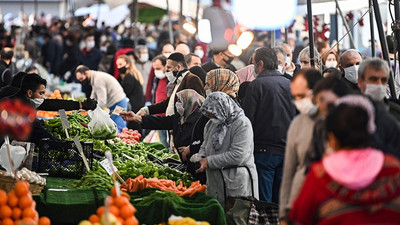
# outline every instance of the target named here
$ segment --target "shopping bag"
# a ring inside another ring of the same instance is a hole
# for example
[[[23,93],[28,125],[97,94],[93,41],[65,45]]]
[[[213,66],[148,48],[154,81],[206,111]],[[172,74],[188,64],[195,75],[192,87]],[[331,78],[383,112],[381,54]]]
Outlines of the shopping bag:
[[[158,130],[151,130],[149,134],[143,139],[143,142],[149,143],[153,143],[160,142],[160,138],[159,135]]]
[[[254,198],[254,189],[252,176],[250,170],[247,166],[236,166],[234,167],[221,168],[221,173],[223,177],[223,170],[227,169],[243,167],[246,168],[250,176],[252,191],[252,196],[231,197],[226,195],[226,189],[225,180],[223,179],[223,184],[225,200],[225,205],[224,207],[226,214],[227,225],[279,225],[279,208],[278,204],[258,200]]]
[[[17,169],[21,164],[26,157],[26,153],[27,153],[24,147],[20,146],[14,146],[10,144],[9,148],[10,146],[11,157],[13,161],[15,169]],[[4,168],[5,168],[7,172],[11,173],[12,171],[8,155],[7,146],[5,142],[1,147],[0,150],[0,165]]]
[[[97,107],[94,111],[89,111],[88,116],[89,114],[90,120],[88,127],[90,132],[95,139],[111,139],[117,136],[118,135],[118,131],[116,123],[112,120],[107,112],[103,110],[98,106]]]

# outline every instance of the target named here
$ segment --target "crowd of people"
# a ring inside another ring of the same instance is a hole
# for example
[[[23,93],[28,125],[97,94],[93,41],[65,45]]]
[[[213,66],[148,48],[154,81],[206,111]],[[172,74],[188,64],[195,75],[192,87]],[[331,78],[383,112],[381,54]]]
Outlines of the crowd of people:
[[[327,43],[317,43],[314,54],[315,66],[310,61],[310,47],[296,45],[292,35],[288,42],[269,47],[268,36],[263,32],[258,32],[253,43],[242,56],[236,57],[227,49],[215,50],[185,34],[174,24],[174,40],[170,41],[166,27],[158,24],[147,27],[133,40],[133,29],[127,28],[118,34],[115,29],[103,26],[99,28],[77,26],[71,21],[56,21],[48,26],[36,24],[23,42],[30,54],[50,72],[70,82],[80,82],[88,98],[83,102],[44,99],[46,83],[33,68],[19,72],[12,59],[15,39],[13,32],[3,31],[0,36],[1,52],[0,70],[1,80],[0,97],[22,97],[40,110],[73,109],[94,109],[97,105],[112,110],[119,106],[126,111],[111,116],[121,131],[125,127],[138,130],[144,134],[151,130],[159,130],[160,142],[178,154],[193,178],[207,185],[207,192],[225,206],[227,197],[254,197],[264,201],[278,203],[281,224],[292,222],[300,224],[347,224],[352,223],[397,224],[400,216],[400,150],[400,103],[388,90],[389,73],[393,69],[397,97],[400,93],[398,66],[389,67],[387,62],[377,57],[366,57],[353,48],[339,53],[331,49]],[[394,52],[392,39],[388,37],[390,52]],[[30,139],[37,139],[50,134],[41,134]]]

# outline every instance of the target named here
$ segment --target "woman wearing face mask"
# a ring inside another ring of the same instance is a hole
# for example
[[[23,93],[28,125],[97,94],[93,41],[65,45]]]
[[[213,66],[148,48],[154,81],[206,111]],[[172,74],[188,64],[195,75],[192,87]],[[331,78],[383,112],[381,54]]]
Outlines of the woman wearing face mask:
[[[136,68],[134,64],[131,60],[127,55],[122,55],[117,58],[116,64],[120,75],[117,79],[123,88],[126,95],[129,99],[131,105],[131,109],[136,113],[140,108],[144,106],[144,101],[145,101],[142,87],[143,79],[140,72]],[[137,130],[141,131],[141,127],[135,123],[128,123],[128,128]]]
[[[205,63],[207,60],[207,44],[200,42],[196,44],[194,48],[194,54],[198,55],[200,58],[202,63]]]
[[[325,55],[322,59],[322,62],[326,69],[327,68],[338,68],[338,64],[339,58],[335,51],[330,51],[329,53]]]
[[[195,91],[191,89],[186,89],[176,93],[177,101],[175,105],[176,109],[176,114],[169,116],[155,116],[151,115],[147,116],[140,116],[131,112],[120,113],[124,120],[137,122],[141,124],[142,128],[154,130],[173,130],[173,135],[174,145],[178,148],[184,146],[189,146],[192,134],[199,132],[202,132],[202,129],[198,130],[194,130],[194,127],[201,115],[200,107],[205,99]],[[191,173],[195,176],[199,176],[194,173],[194,165],[188,160],[195,152],[187,152],[179,151],[179,155],[182,161],[187,164],[187,171]]]
[[[205,140],[200,149],[199,154],[202,158],[200,162],[201,165],[197,172],[201,172],[206,171],[207,181],[207,194],[215,198],[224,206],[225,201],[223,179],[225,182],[226,196],[237,197],[242,197],[251,196],[253,191],[256,198],[258,198],[258,178],[255,166],[253,152],[253,133],[252,126],[249,119],[245,115],[243,109],[229,96],[222,92],[215,92],[208,96],[201,108],[202,113],[211,119],[204,128]],[[243,166],[249,168],[251,175],[244,167],[226,169],[221,172],[222,168],[236,167]]]
[[[357,95],[350,95],[336,101],[336,106],[327,116],[325,124],[327,134],[325,138],[329,146],[322,160],[312,165],[299,195],[293,204],[288,218],[297,224],[399,224],[400,212],[399,207],[400,185],[399,181],[400,163],[396,157],[384,153],[380,150],[370,147],[371,135],[376,131],[374,108],[367,98]]]

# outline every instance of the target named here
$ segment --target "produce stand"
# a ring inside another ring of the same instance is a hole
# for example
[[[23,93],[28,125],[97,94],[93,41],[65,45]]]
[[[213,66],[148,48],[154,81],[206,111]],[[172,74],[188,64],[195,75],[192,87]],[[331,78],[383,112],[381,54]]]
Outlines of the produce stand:
[[[70,184],[76,180],[68,179],[48,177],[46,187],[39,196],[34,196],[39,214],[50,218],[53,224],[66,225],[72,224],[76,225],[82,220],[89,217],[91,214],[95,213],[97,208],[103,204],[106,196],[110,195],[109,191],[98,190],[92,189],[86,190],[70,188],[65,188]],[[158,224],[168,219],[171,215],[188,216],[200,221],[207,221],[211,224],[216,224],[221,225],[226,224],[224,210],[216,199],[208,196],[204,193],[198,193],[191,197],[184,197],[184,202],[180,203],[172,201],[166,201],[163,199],[156,200],[150,204],[142,204],[136,200],[150,195],[159,190],[155,189],[147,189],[137,193],[130,193],[131,198],[130,202],[136,207],[137,211],[136,216],[141,224]]]
[[[71,135],[67,137],[60,118],[50,118],[44,122],[46,129],[61,140],[60,143],[52,143],[48,141],[43,141],[44,145],[38,145],[38,165],[57,167],[55,171],[62,171],[67,173],[48,174],[47,183],[42,192],[34,198],[39,215],[49,217],[53,224],[62,225],[78,224],[96,214],[98,208],[104,205],[105,200],[109,195],[114,182],[103,161],[111,162],[104,157],[106,151],[109,151],[114,159],[111,161],[116,168],[121,178],[122,183],[127,182],[120,188],[129,193],[131,203],[137,210],[135,216],[141,224],[159,224],[167,221],[172,216],[190,217],[198,221],[206,221],[212,224],[224,225],[226,222],[224,210],[217,200],[205,194],[205,186],[197,182],[192,183],[192,178],[190,174],[184,172],[186,166],[180,163],[179,156],[168,152],[161,143],[149,143],[139,142],[140,136],[136,131],[124,129],[117,139],[107,140],[97,140],[93,138],[87,126],[89,122],[88,117],[77,113],[71,113],[67,117],[70,128],[67,132]],[[89,167],[87,169],[76,161],[71,164],[71,159],[83,161],[71,140],[77,135],[83,146]],[[126,183],[139,177],[144,177],[148,184],[141,183],[140,188],[135,189],[127,188]],[[54,145],[62,154],[56,154],[46,158],[40,158],[50,150],[54,151]],[[161,183],[170,182],[172,189],[163,189]],[[67,153],[73,156],[69,160],[63,156]],[[76,170],[70,167],[79,165]]]

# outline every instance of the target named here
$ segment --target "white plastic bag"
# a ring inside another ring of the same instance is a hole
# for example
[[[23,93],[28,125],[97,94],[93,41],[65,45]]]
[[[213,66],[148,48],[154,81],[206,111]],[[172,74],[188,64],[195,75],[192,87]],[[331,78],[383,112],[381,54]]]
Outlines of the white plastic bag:
[[[17,169],[21,164],[25,158],[26,156],[26,151],[23,147],[19,146],[14,146],[10,144],[10,147],[11,155],[14,165],[15,168],[13,169]],[[0,165],[4,168],[5,168],[7,172],[11,173],[12,172],[10,162],[8,157],[7,146],[5,142],[1,147],[0,150]]]
[[[103,110],[98,106],[97,107],[94,111],[89,111],[90,123],[89,121],[88,127],[93,137],[93,138],[100,139],[111,139],[117,136],[118,135],[118,131],[116,123],[112,120],[107,112]]]

